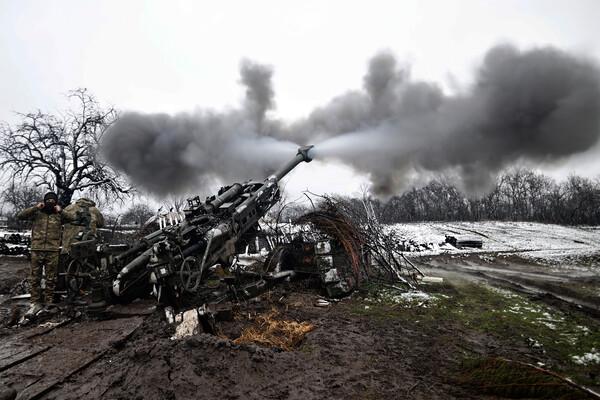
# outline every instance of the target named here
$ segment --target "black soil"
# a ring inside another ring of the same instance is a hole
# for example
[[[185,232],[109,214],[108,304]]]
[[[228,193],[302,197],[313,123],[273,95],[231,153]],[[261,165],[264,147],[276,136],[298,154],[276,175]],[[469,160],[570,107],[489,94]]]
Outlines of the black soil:
[[[527,361],[530,350],[525,346],[511,346],[495,336],[480,333],[448,320],[438,323],[422,320],[418,309],[406,313],[391,309],[389,314],[360,313],[366,307],[359,294],[324,308],[314,306],[318,295],[316,290],[297,285],[279,289],[237,309],[233,321],[219,323],[220,335],[197,334],[178,340],[171,340],[175,328],[166,322],[162,310],[145,317],[145,321],[126,339],[114,344],[96,361],[54,386],[41,398],[64,399],[282,399],[490,399],[499,397],[483,394],[462,380],[464,359],[469,358],[503,357]],[[245,326],[252,324],[252,315],[277,309],[279,318],[314,324],[315,328],[292,352],[249,344],[235,345],[233,341]],[[27,271],[26,261],[0,260],[0,286],[13,284],[24,277]],[[70,329],[73,343],[91,347],[96,346],[86,330]],[[2,341],[23,333],[32,327],[8,327],[2,327]],[[35,367],[38,374],[55,367],[50,363]],[[445,286],[441,289],[452,295],[452,286]],[[86,320],[78,320],[76,324],[85,325]],[[43,344],[39,336],[36,343]]]
[[[175,341],[170,339],[173,330],[156,314],[149,318],[123,348],[115,350],[52,393],[55,398],[174,399],[215,398],[232,399],[374,399],[407,398],[424,399],[479,398],[476,394],[453,384],[452,377],[462,353],[458,345],[462,340],[450,327],[435,327],[427,331],[401,320],[374,321],[367,317],[353,316],[348,309],[348,304],[339,304],[328,309],[318,308],[311,305],[316,296],[312,293],[290,295],[286,306],[279,306],[281,318],[292,318],[313,323],[316,327],[296,350],[287,352],[271,348],[262,348],[252,344],[236,345],[228,339],[202,334]]]

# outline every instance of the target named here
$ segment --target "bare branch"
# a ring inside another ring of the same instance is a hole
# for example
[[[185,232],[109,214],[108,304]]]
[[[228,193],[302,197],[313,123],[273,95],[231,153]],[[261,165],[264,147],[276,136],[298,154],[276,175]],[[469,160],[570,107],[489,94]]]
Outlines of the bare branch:
[[[106,130],[119,116],[113,107],[104,109],[86,89],[75,89],[66,95],[73,104],[72,108],[59,115],[46,114],[39,110],[35,112],[20,114],[21,122],[12,127],[6,124],[0,125],[0,166],[9,169],[12,173],[11,179],[16,179],[31,184],[46,184],[59,190],[62,202],[69,203],[74,192],[92,189],[108,198],[122,198],[132,193],[133,188],[107,164],[99,159],[97,149],[100,140]]]

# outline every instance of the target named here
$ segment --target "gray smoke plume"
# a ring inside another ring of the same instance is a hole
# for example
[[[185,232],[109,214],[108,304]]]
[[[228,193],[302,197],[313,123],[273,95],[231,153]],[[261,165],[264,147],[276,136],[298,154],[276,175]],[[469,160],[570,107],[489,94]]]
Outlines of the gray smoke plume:
[[[294,155],[295,144],[315,143],[314,158],[336,159],[370,175],[374,192],[384,195],[397,193],[408,185],[407,176],[442,171],[457,171],[467,192],[480,191],[490,185],[498,171],[509,164],[520,160],[549,162],[587,150],[597,143],[600,133],[600,72],[594,62],[550,47],[521,51],[509,45],[499,45],[487,52],[471,87],[457,94],[447,96],[437,84],[411,80],[409,71],[401,67],[391,53],[379,53],[369,63],[362,90],[351,91],[314,110],[307,118],[287,124],[267,117],[266,112],[274,107],[271,68],[245,61],[241,65],[241,83],[247,88],[243,109],[222,113],[201,112],[171,116],[127,113],[109,130],[103,143],[103,153],[114,166],[128,174],[133,182],[155,193],[162,194],[184,191],[193,185],[202,185],[209,179],[230,180],[262,177]]]
[[[295,144],[263,135],[266,111],[274,105],[271,83],[272,69],[268,67],[244,61],[241,65],[241,81],[246,87],[246,96],[243,109],[220,113],[203,111],[173,115],[161,114],[144,114],[129,112],[122,115],[106,134],[101,144],[102,153],[114,167],[126,173],[135,185],[160,196],[183,193],[193,189],[198,192],[214,181],[232,181],[250,179],[262,179],[288,160],[298,148]]]
[[[274,91],[272,87],[272,81],[273,69],[270,67],[254,63],[248,60],[243,60],[240,67],[241,83],[246,87],[245,108],[251,121],[254,121],[256,125],[255,128],[256,132],[263,132],[263,124],[267,110],[274,108],[275,104],[274,99]]]
[[[191,188],[201,189],[216,180],[227,181],[255,178],[262,179],[288,160],[295,152],[297,145],[267,137],[258,136],[253,129],[253,121],[246,119],[244,113],[236,112],[221,114],[199,112],[174,115],[125,113],[107,134],[102,144],[103,154],[114,167],[126,173],[134,183],[151,192],[161,196],[186,192]]]
[[[522,52],[509,45],[493,47],[487,54],[473,84],[467,91],[447,97],[437,85],[411,81],[407,72],[399,69],[392,54],[381,54],[372,59],[364,81],[365,91],[347,94],[316,110],[305,120],[293,125],[292,137],[301,138],[316,134],[325,140],[315,147],[315,156],[323,158],[336,158],[371,176],[374,191],[381,194],[395,194],[407,184],[407,171],[458,171],[466,191],[480,191],[491,184],[496,173],[508,164],[520,160],[551,161],[590,149],[600,137],[600,72],[594,63],[553,48],[540,48]]]

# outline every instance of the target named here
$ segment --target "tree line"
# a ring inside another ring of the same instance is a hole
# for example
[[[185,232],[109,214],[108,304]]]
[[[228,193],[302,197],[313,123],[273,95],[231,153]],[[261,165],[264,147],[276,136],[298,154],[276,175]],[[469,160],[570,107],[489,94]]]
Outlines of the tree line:
[[[488,194],[475,198],[468,197],[447,179],[434,179],[423,187],[410,189],[401,195],[393,197],[386,201],[371,199],[373,207],[381,222],[388,223],[427,221],[475,221],[486,220],[525,221],[574,225],[600,225],[600,180],[573,175],[559,182],[543,174],[522,168],[516,168],[505,172],[498,177],[495,186]],[[346,201],[360,201],[348,199]]]
[[[486,195],[476,198],[469,198],[447,179],[434,179],[423,187],[411,189],[386,201],[370,197],[369,202],[379,221],[383,223],[393,223],[431,221],[475,221],[486,220],[525,221],[571,225],[600,225],[600,180],[573,175],[560,182],[542,174],[521,168],[507,171],[499,176],[493,189]],[[12,218],[15,211],[36,204],[44,193],[39,187],[11,183],[4,190],[2,198],[3,206],[9,206],[0,212]],[[124,209],[119,215],[106,215],[107,220],[113,224],[140,225],[157,212],[146,203],[136,203]],[[309,211],[309,207],[287,204],[282,204],[283,217],[278,215],[278,220],[293,219]],[[364,199],[337,196],[336,200],[359,211],[365,208]],[[178,200],[162,207],[162,211],[176,210],[181,211],[184,207],[182,201]],[[18,222],[10,218],[10,224],[17,228]]]

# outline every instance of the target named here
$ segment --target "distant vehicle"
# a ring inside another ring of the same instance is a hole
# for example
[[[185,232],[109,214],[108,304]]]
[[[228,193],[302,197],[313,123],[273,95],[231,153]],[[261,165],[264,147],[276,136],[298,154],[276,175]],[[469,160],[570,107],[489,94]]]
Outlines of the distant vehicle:
[[[446,242],[457,248],[471,247],[472,248],[482,248],[482,240],[478,238],[470,236],[458,235],[446,235]]]

